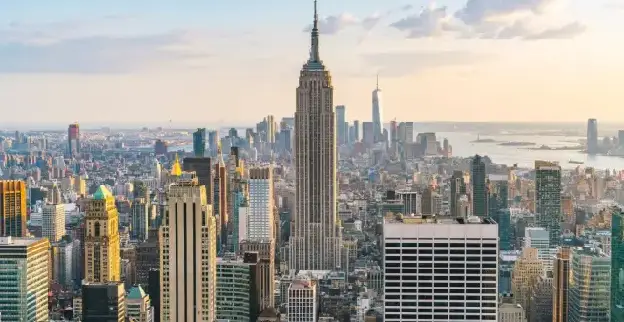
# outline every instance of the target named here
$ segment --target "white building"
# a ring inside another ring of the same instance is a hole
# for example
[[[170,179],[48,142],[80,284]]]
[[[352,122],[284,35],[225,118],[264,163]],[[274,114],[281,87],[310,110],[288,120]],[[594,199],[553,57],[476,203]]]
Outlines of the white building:
[[[249,212],[246,218],[246,222],[247,234],[246,239],[251,240],[261,240],[272,239],[275,237],[274,232],[274,200],[272,166],[264,167],[249,168],[249,175],[248,183],[249,193]],[[239,212],[239,225],[241,221]]]
[[[316,322],[317,320],[318,303],[317,284],[316,280],[304,277],[298,277],[288,286],[288,322]]]
[[[525,311],[520,304],[505,303],[500,305],[499,310],[499,322],[527,322],[527,317],[526,319]]]
[[[553,270],[553,263],[554,257],[557,251],[557,248],[551,249],[550,246],[550,239],[548,230],[541,227],[525,227],[525,235],[523,243],[523,248],[534,248],[538,250],[538,258],[542,261],[544,268],[546,272]]]
[[[57,204],[53,205],[44,205],[42,209],[42,237],[46,237],[51,242],[56,242],[60,240],[66,233],[65,224],[65,210],[63,204]]]
[[[161,282],[161,321],[200,321],[213,322],[216,317],[215,311],[216,277],[216,224],[211,205],[207,204],[205,186],[198,186],[196,177],[189,182],[181,182],[170,187],[167,203],[168,207],[163,219],[163,224],[160,228],[160,237],[162,241],[160,252]]]
[[[434,217],[414,216],[392,218],[387,216],[383,229],[384,243],[383,241],[385,271],[384,278],[384,322],[403,322],[464,321],[468,320],[495,321],[498,315],[498,259],[498,228],[496,223],[487,218],[470,217],[466,221],[462,218],[452,219],[438,219]]]

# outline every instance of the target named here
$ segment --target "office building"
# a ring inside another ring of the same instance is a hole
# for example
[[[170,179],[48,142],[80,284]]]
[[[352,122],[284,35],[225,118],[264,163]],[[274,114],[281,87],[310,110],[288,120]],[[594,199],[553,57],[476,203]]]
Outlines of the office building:
[[[496,223],[488,218],[477,217],[450,219],[438,219],[434,216],[387,216],[383,225],[384,277],[384,321],[391,322],[426,321],[464,321],[468,320],[495,321],[498,315],[498,294],[497,290],[498,270],[498,233]]]
[[[371,146],[375,144],[375,127],[373,122],[363,122],[362,125],[362,136],[363,134],[362,142],[369,146]]]
[[[257,253],[259,257],[258,264],[259,273],[258,280],[260,296],[259,302],[261,311],[267,308],[274,307],[275,281],[275,273],[276,269],[275,264],[275,239],[257,240],[243,240],[240,244],[240,254],[244,254],[248,252],[253,252]]]
[[[375,89],[372,93],[372,118],[374,138],[375,143],[383,141],[383,123],[382,100],[382,92],[379,86],[379,78],[377,74],[377,80]]]
[[[249,168],[249,178],[247,181],[249,192],[249,212],[246,225],[247,229],[246,239],[252,240],[261,239],[270,239],[275,238],[273,213],[274,203],[273,178],[273,167]]]
[[[336,177],[337,158],[336,143],[336,125],[333,107],[333,87],[330,73],[320,58],[318,19],[315,1],[314,19],[311,35],[311,44],[310,57],[301,70],[296,100],[295,125],[295,151],[294,166],[295,170],[296,208],[293,218],[292,232],[290,243],[289,269],[296,270],[306,269],[311,270],[335,269],[340,266],[341,231],[338,226],[336,196],[337,192]]]
[[[499,306],[499,317],[498,322],[528,322],[526,317],[525,310],[519,304],[509,303],[504,303]]]
[[[160,268],[160,253],[159,232],[158,228],[150,228],[148,232],[148,237],[146,241],[139,243],[136,247],[136,273],[137,283],[145,289],[151,287],[149,284],[149,274],[151,270]],[[155,299],[151,297],[153,304],[154,304]]]
[[[151,304],[154,309],[154,322],[161,322],[161,305],[160,296],[161,292],[160,281],[160,269],[151,269],[148,274],[148,286],[147,291],[150,298]]]
[[[124,285],[122,282],[109,282],[105,283],[86,283],[82,285],[82,321],[97,322],[124,322],[126,314],[126,299]]]
[[[516,302],[521,305],[526,312],[529,306],[530,301],[531,291],[537,284],[539,277],[544,274],[543,262],[538,257],[538,250],[534,248],[524,248],[520,257],[516,261],[512,273],[512,293]]]
[[[597,120],[592,118],[593,119],[588,119],[587,128],[587,150],[588,154],[592,154],[594,155],[599,152],[598,139],[598,129]]]
[[[346,120],[346,107],[343,105],[339,105],[335,107],[336,118],[337,140],[338,145],[343,145],[348,143],[348,124]]]
[[[360,140],[360,121],[358,120],[354,120],[353,122],[354,142],[359,142]]]
[[[51,258],[52,280],[61,285],[69,288],[74,285],[74,257],[79,255],[74,253],[73,244],[64,240],[51,244]]]
[[[74,123],[69,125],[68,130],[68,155],[72,158],[76,156],[81,151],[80,142],[80,132],[79,125],[78,123]]]
[[[214,195],[213,190],[213,185],[212,168],[211,159],[206,157],[187,157],[183,159],[182,167],[183,165],[183,171],[190,172],[195,172],[198,179],[199,185],[203,185],[206,187],[207,199],[207,204],[213,204],[213,199]]]
[[[154,322],[154,309],[151,305],[151,301],[149,295],[145,292],[141,286],[136,286],[131,288],[128,292],[126,296],[126,311],[127,315],[132,321],[139,322]]]
[[[148,238],[148,231],[150,226],[149,222],[150,222],[149,216],[150,206],[148,199],[144,198],[136,198],[132,201],[131,208],[131,223],[130,236],[133,240],[144,241]]]
[[[160,236],[162,243],[160,247],[161,287],[160,297],[161,305],[161,321],[202,321],[213,322],[215,318],[216,268],[216,225],[211,206],[207,204],[205,186],[199,186],[196,178],[187,182],[183,181],[170,187],[167,203],[168,207],[163,219],[163,223],[160,229]]]
[[[208,144],[209,152],[210,150],[209,156],[214,157],[216,157],[218,153],[218,148],[220,140],[219,133],[219,132],[215,130],[216,131],[209,131],[208,134]]]
[[[553,267],[553,296],[552,307],[553,315],[552,322],[568,322],[568,313],[569,309],[568,304],[569,280],[570,266],[570,248],[566,247],[559,248],[554,260]]]
[[[42,209],[42,237],[46,237],[51,243],[60,241],[62,237],[66,234],[65,221],[65,210],[64,205],[60,204],[53,205],[44,205]]]
[[[542,227],[549,231],[550,241],[551,248],[560,245],[561,229],[561,225],[563,218],[561,204],[561,168],[558,164],[544,161],[535,161],[535,201],[536,223],[539,227]]]
[[[508,175],[499,175],[489,174],[488,177],[488,214],[491,216],[497,212],[502,209],[507,209],[509,206],[508,198],[509,192]]]
[[[213,192],[214,190],[213,199],[213,214],[217,220],[216,224],[218,243],[218,250],[220,250],[222,245],[226,244],[227,232],[227,225],[229,220],[228,216],[227,207],[228,181],[228,175],[220,148],[219,149],[217,162],[215,164],[214,170]]]
[[[548,231],[541,227],[525,227],[524,237],[523,248],[534,248],[538,250],[538,258],[542,261],[545,272],[552,272],[553,268],[553,257],[557,249],[551,249],[550,246],[549,234]]]
[[[111,193],[105,186],[101,185],[88,202],[85,219],[86,231],[84,242],[85,280],[90,283],[104,283],[121,281],[120,254],[119,219],[114,197]]]
[[[50,244],[47,239],[4,237],[0,237],[0,281],[2,281],[2,300],[0,300],[0,321],[48,321],[49,317],[48,310],[48,303],[50,256]]]
[[[288,322],[314,322],[318,321],[319,298],[316,280],[303,277],[298,277],[288,286],[288,300]]]
[[[414,191],[401,191],[396,193],[398,198],[403,202],[403,206],[404,208],[402,213],[407,215],[412,214],[421,214],[421,204],[422,200],[421,196],[418,192]]]
[[[606,322],[611,321],[610,310],[610,306],[611,292],[610,288],[611,278],[611,259],[607,256],[599,249],[587,247],[583,248],[572,248],[570,258],[570,267],[568,299],[568,322],[583,322],[587,321]]]
[[[611,209],[612,218],[611,227],[611,279],[611,321],[624,321],[624,238],[624,214],[621,208],[615,207]]]
[[[200,158],[205,156],[206,142],[206,129],[204,128],[198,128],[196,132],[193,132],[193,148],[194,156],[196,157],[200,157]]]
[[[0,236],[27,237],[27,227],[26,184],[24,181],[14,180],[2,180],[0,183],[0,215],[1,219],[0,232]]]
[[[475,216],[484,217],[488,215],[488,207],[487,203],[488,199],[488,195],[486,179],[486,167],[482,157],[477,154],[473,159],[471,165],[471,177],[470,177],[472,197],[472,214]]]
[[[217,259],[217,266],[216,312],[217,321],[242,322],[255,321],[260,311],[259,307],[258,266],[258,262],[259,258],[257,253],[246,253],[242,259]]]
[[[466,194],[466,187],[464,179],[464,175],[463,171],[455,170],[451,178],[450,189],[450,200],[449,204],[450,208],[450,213],[452,217],[460,217],[460,204],[459,200],[461,196]]]

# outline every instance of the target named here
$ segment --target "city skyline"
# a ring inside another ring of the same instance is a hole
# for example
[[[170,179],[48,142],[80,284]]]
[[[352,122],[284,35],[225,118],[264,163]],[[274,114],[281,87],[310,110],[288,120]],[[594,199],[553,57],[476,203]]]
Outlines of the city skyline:
[[[208,123],[250,123],[270,112],[276,115],[293,115],[295,107],[292,98],[293,79],[303,63],[304,48],[308,40],[306,22],[311,1],[297,3],[275,0],[261,3],[188,1],[183,8],[161,1],[124,3],[120,1],[69,2],[65,8],[38,2],[2,4],[8,10],[0,10],[0,110],[6,114],[5,122],[61,122],[71,115],[72,121],[125,123],[139,119],[147,123],[204,121]],[[510,121],[510,110],[514,121],[579,121],[592,117],[617,121],[618,104],[624,97],[610,82],[624,70],[624,65],[616,59],[624,53],[624,48],[612,45],[622,14],[622,1],[596,1],[516,0],[505,3],[477,1],[439,1],[436,7],[424,1],[361,1],[347,0],[339,3],[326,1],[318,3],[323,15],[320,22],[325,63],[333,67],[334,81],[337,88],[334,104],[347,106],[350,119],[368,120],[370,116],[370,92],[375,88],[375,75],[379,73],[385,97],[383,119],[406,119],[416,121]],[[28,121],[19,116],[15,110],[30,110]],[[108,110],[94,119],[93,110]],[[236,95],[243,87],[247,95]]]

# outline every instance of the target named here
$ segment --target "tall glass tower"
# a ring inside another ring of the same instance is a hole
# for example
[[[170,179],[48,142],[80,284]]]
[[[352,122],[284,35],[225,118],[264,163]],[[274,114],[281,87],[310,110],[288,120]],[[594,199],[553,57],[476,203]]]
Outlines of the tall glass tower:
[[[563,218],[561,206],[561,168],[558,164],[544,161],[535,161],[535,208],[537,225],[548,230],[550,238],[550,245],[554,247],[560,245],[561,225]]]
[[[488,213],[488,196],[486,180],[486,167],[482,157],[477,155],[472,159],[471,170],[471,178],[470,178],[472,190],[472,213],[474,216],[485,217]]]
[[[612,210],[611,246],[611,321],[624,321],[624,214],[621,208],[614,207]]]
[[[587,152],[590,154],[596,154],[598,151],[598,135],[597,120],[595,119],[590,119],[588,120],[587,129]]]
[[[382,103],[381,105],[382,97],[382,92],[379,86],[379,78],[377,74],[376,89],[372,93],[372,118],[374,129],[374,138],[375,142],[380,142],[383,138],[383,129],[382,108]]]

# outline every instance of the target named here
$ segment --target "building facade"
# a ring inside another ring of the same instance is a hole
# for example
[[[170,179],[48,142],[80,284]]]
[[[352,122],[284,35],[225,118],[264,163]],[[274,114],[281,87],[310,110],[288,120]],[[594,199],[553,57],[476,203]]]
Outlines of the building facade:
[[[215,318],[216,268],[216,225],[211,206],[207,204],[205,187],[197,185],[197,178],[187,182],[181,182],[170,187],[167,203],[168,207],[163,219],[163,224],[160,228],[160,238],[162,242],[160,247],[161,287],[160,297],[161,305],[161,322],[190,321],[200,321],[213,322]]]
[[[102,184],[88,202],[85,220],[84,252],[85,270],[85,278],[86,282],[95,283],[103,283],[121,281],[119,222],[118,213],[115,203],[115,199],[111,192]]]
[[[338,226],[336,197],[337,193],[336,178],[337,157],[336,146],[336,126],[333,99],[333,87],[330,73],[323,64],[319,52],[319,40],[318,17],[315,4],[314,22],[311,34],[311,45],[310,56],[300,72],[299,85],[297,89],[295,120],[295,154],[296,208],[290,244],[289,268],[296,270],[305,269],[309,270],[334,269],[340,266],[341,231]]]
[[[42,237],[46,237],[51,242],[58,242],[66,234],[65,221],[65,210],[64,205],[60,204],[56,204],[52,205],[44,205],[42,209]]]
[[[109,282],[105,283],[86,283],[82,285],[82,321],[91,321],[124,322],[126,315],[126,300],[124,284],[120,282]]]
[[[27,211],[26,200],[27,196],[26,191],[26,184],[24,181],[14,180],[2,180],[0,183],[0,215],[2,224],[0,226],[0,236],[25,237],[27,236]]]
[[[550,238],[550,243],[551,247],[555,247],[560,244],[561,236],[561,222],[563,222],[563,218],[561,204],[561,167],[557,164],[544,161],[535,161],[535,202],[536,224],[548,230]]]

